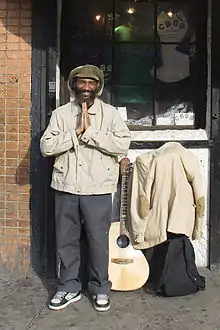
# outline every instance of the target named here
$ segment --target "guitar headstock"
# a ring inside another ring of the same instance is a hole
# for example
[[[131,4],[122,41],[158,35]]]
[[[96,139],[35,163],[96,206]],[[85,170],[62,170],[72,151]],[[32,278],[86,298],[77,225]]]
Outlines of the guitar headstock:
[[[129,159],[125,157],[126,158],[123,158],[120,162],[120,169],[122,177],[124,175],[128,175],[130,171],[130,161]]]

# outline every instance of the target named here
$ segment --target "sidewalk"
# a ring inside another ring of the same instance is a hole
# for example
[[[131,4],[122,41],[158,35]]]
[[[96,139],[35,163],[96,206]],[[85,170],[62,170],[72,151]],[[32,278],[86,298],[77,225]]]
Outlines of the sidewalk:
[[[110,311],[105,313],[98,313],[94,311],[87,298],[84,295],[81,301],[74,303],[63,310],[59,311],[50,311],[46,306],[46,302],[48,297],[48,293],[41,281],[34,274],[30,279],[18,280],[9,279],[9,275],[0,275],[0,329],[9,330],[62,330],[66,329],[83,330],[149,330],[220,330],[220,272],[211,272],[206,270],[199,272],[206,276],[207,287],[206,291],[190,296],[175,298],[166,298],[156,297],[145,293],[142,289],[134,292],[125,293],[113,292],[111,297],[112,307]]]

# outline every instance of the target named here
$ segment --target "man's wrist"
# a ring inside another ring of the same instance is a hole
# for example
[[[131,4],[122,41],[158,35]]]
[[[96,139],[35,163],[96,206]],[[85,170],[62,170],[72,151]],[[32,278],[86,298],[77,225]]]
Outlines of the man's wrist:
[[[75,131],[77,136],[78,136],[82,133],[80,129],[77,128]]]

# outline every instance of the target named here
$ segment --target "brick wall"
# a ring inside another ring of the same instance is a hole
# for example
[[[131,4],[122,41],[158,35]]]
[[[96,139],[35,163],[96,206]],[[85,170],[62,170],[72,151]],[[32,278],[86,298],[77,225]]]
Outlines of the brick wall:
[[[26,275],[29,270],[30,258],[30,226],[29,203],[29,158],[30,136],[31,74],[31,0],[0,0],[0,266],[10,271]]]

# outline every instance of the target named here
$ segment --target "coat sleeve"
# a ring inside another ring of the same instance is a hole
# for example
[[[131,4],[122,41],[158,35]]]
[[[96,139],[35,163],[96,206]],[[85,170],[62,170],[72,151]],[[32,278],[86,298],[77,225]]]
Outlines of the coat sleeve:
[[[47,157],[50,156],[56,156],[69,150],[74,147],[78,144],[78,140],[75,131],[75,129],[71,129],[64,132],[61,128],[61,121],[56,111],[54,111],[51,116],[49,124],[40,141],[40,148],[43,156]]]
[[[187,150],[188,152],[184,160],[184,164],[187,175],[188,180],[191,185],[193,191],[195,207],[196,208],[195,217],[194,228],[192,236],[192,239],[200,239],[202,236],[202,230],[204,218],[205,210],[205,203],[204,190],[201,173],[201,167],[198,158],[193,154],[189,151]]]
[[[192,173],[191,180],[191,184],[193,191],[194,195],[194,199],[196,208],[195,216],[194,231],[193,229],[192,239],[200,239],[202,236],[202,229],[204,220],[205,208],[205,201],[204,190],[201,173],[200,168],[200,164],[196,156],[195,155],[196,158],[194,164],[195,162],[194,172]]]
[[[102,131],[104,130],[96,131],[91,125],[82,136],[81,139],[83,141],[88,145],[94,147],[107,154],[114,156],[123,156],[127,154],[129,147],[131,138],[129,130],[119,114],[116,109],[113,114],[112,127],[107,131]]]
[[[129,228],[130,234],[134,245],[136,244],[140,244],[144,241],[145,233],[147,226],[148,215],[150,210],[150,198],[153,179],[150,174],[148,169],[145,164],[144,164],[137,158],[134,166],[130,185],[129,190]]]

